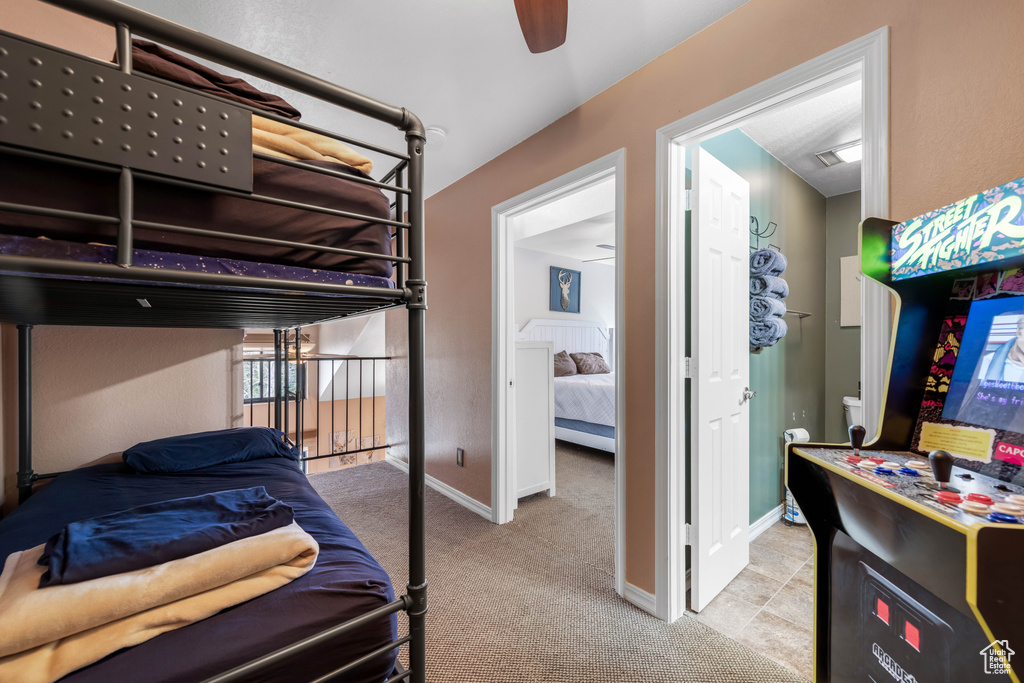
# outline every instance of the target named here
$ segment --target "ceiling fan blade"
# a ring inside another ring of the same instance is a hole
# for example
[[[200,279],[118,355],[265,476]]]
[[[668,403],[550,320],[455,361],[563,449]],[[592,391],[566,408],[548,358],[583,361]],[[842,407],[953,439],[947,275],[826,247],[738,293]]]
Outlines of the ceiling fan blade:
[[[558,47],[564,43],[566,36],[568,0],[514,0],[519,22],[525,39],[531,53],[542,53]]]

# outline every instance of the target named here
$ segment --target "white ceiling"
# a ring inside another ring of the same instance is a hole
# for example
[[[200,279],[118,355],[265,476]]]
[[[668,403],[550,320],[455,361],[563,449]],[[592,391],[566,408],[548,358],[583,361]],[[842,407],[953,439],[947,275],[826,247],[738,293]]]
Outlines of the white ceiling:
[[[440,126],[449,133],[443,147],[426,150],[426,195],[435,193],[541,129],[663,53],[744,4],[745,0],[570,0],[566,44],[540,56],[529,53],[519,28],[513,0],[387,0],[305,0],[301,3],[258,0],[126,0],[130,4],[396,106],[403,106],[418,114],[426,126]],[[325,105],[288,94],[287,98],[303,112],[305,121],[375,143],[395,146],[396,136],[383,126]],[[259,84],[284,95],[278,87]]]
[[[832,149],[845,143],[860,140],[862,136],[861,113],[861,82],[857,81],[811,99],[779,110],[766,113],[741,126],[740,130],[825,196],[829,197],[854,191],[860,189],[861,162],[841,163],[826,168],[816,157],[816,153]]]
[[[602,244],[615,246],[615,216],[613,211],[603,215],[586,219],[541,233],[515,242],[515,247],[528,249],[586,261],[590,260],[601,259],[601,263],[614,264],[615,251],[596,246]]]
[[[604,259],[615,255],[614,251],[597,247],[598,243],[615,246],[615,176],[603,180],[519,214],[511,218],[510,229],[516,247],[538,251],[581,260]],[[613,259],[602,263],[613,264]]]

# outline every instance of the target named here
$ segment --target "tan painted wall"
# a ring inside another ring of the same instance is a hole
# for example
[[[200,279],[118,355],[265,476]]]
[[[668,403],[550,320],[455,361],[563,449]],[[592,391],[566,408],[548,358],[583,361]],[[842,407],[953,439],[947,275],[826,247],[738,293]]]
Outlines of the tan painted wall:
[[[91,327],[38,327],[33,330],[33,448],[35,469],[39,472],[58,471],[79,466],[100,456],[122,451],[138,442],[183,433],[225,428],[242,422],[241,330],[130,329]],[[8,393],[4,403],[16,413],[15,393]],[[8,460],[8,470],[13,473],[16,467],[16,446]],[[16,374],[10,373],[8,385],[16,393]]]
[[[430,309],[427,316],[428,473],[485,503],[490,501],[491,366],[490,207],[618,149],[626,147],[625,266],[625,328],[620,338],[625,345],[626,447],[625,455],[627,580],[643,590],[654,590],[654,526],[655,130],[883,26],[891,27],[890,76],[891,216],[904,219],[1021,175],[1024,140],[1019,114],[1024,108],[1024,43],[1019,36],[1024,20],[1024,5],[1018,0],[901,0],[754,0],[636,72],[530,138],[427,200],[427,273]],[[389,313],[389,354],[402,355],[405,312]],[[389,441],[404,442],[403,406],[389,400]],[[389,387],[405,387],[399,361],[389,367]],[[467,447],[466,468],[455,467],[455,447]]]

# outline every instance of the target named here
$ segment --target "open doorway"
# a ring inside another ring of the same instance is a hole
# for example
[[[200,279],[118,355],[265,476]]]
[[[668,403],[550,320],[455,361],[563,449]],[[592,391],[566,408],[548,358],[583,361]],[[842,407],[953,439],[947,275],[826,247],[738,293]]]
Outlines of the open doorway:
[[[708,334],[710,324],[700,313],[715,310],[715,299],[703,300],[697,292],[716,291],[711,253],[700,252],[708,233],[700,212],[715,206],[716,197],[739,197],[748,188],[745,207],[722,214],[735,238],[727,254],[730,267],[743,261],[758,238],[750,234],[753,215],[764,240],[771,222],[784,226],[775,216],[782,208],[769,197],[759,208],[749,208],[765,190],[758,179],[745,180],[709,151],[713,147],[720,157],[737,157],[739,147],[758,152],[764,161],[777,164],[778,173],[801,177],[757,143],[759,118],[773,114],[792,121],[799,106],[843,89],[859,90],[863,156],[859,171],[861,191],[855,217],[887,214],[886,29],[882,29],[659,130],[659,282],[665,295],[659,303],[658,470],[656,549],[659,573],[656,577],[659,616],[672,620],[686,611],[688,582],[691,608],[700,611],[748,565],[750,535],[778,514],[782,476],[780,443],[784,429],[812,419],[815,430],[829,410],[826,400],[801,400],[802,406],[770,400],[778,382],[768,391],[766,426],[774,432],[769,439],[747,432],[752,447],[771,447],[771,461],[756,480],[747,445],[735,450],[713,448],[725,431],[741,423],[748,429],[758,375],[800,370],[801,362],[819,368],[825,361],[825,351],[783,359],[770,368],[757,366],[773,348],[751,362],[748,350],[727,368],[729,378],[744,376],[715,416],[703,414],[710,394],[726,375],[714,376],[726,344],[741,339],[748,346],[749,310],[744,310],[743,333],[727,336]],[[881,409],[881,384],[888,356],[889,300],[883,293],[861,284],[860,372],[865,404],[863,421],[872,433]],[[735,188],[714,180],[702,190],[697,171],[716,164],[741,181]],[[729,281],[730,311],[748,307],[749,262],[742,283]],[[823,271],[812,283],[821,323],[825,318],[824,302],[827,284]],[[786,316],[794,341],[811,327],[814,317]],[[755,485],[769,490],[766,515],[756,515]],[[809,254],[792,254],[805,264],[826,262],[824,248]],[[825,231],[827,198],[818,190],[818,229]],[[687,197],[687,152],[693,157],[694,191]],[[814,435],[822,442],[843,425],[829,420],[831,430]],[[850,139],[837,143],[822,141],[822,152],[832,152]],[[799,380],[800,388],[814,384],[813,392],[824,392],[819,383]],[[790,299],[788,308],[801,313],[810,312]],[[817,333],[815,344],[825,347],[825,333]],[[835,407],[835,418],[843,415],[841,397]],[[728,461],[712,456],[717,452],[733,454]]]
[[[618,590],[622,594],[623,456],[621,351],[616,343],[616,331],[621,328],[622,258],[624,152],[618,151],[493,208],[494,292],[494,447],[492,493],[494,522],[503,523],[513,520],[520,502],[536,507],[537,496],[561,495],[558,506],[575,499],[573,510],[599,525],[608,567],[616,575]],[[581,527],[561,530],[569,536],[589,533]]]
[[[740,219],[735,255],[738,295],[729,303],[730,291],[716,292],[712,306],[732,305],[742,317],[733,334],[745,342],[731,354],[731,344],[711,340],[704,343],[721,346],[721,363],[735,357],[736,366],[725,366],[717,378],[699,367],[690,382],[702,390],[691,429],[707,429],[704,447],[721,449],[709,455],[726,483],[719,511],[714,497],[692,496],[700,514],[713,514],[725,523],[691,550],[712,567],[692,582],[689,606],[707,623],[781,663],[809,676],[813,618],[811,538],[805,526],[783,527],[784,471],[784,435],[801,442],[841,443],[847,440],[847,419],[859,421],[851,412],[859,407],[861,329],[858,242],[861,200],[862,82],[857,78],[794,103],[762,113],[687,150],[691,207],[687,220],[692,255],[691,276],[699,281],[691,287],[690,350],[716,320],[700,308],[711,300],[702,289],[706,283],[717,289],[726,282],[704,263],[714,258],[713,250],[731,253],[719,243],[707,247],[709,196],[738,184],[746,201]],[[713,479],[714,470],[698,466],[690,475]],[[767,635],[782,629],[788,634],[782,645]],[[724,393],[722,411],[715,413],[715,400]]]

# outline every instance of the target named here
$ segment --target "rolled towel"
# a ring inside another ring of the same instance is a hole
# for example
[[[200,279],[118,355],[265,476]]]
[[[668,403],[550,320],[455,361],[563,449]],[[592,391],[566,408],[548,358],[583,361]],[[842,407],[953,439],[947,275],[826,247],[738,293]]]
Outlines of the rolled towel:
[[[777,298],[763,295],[755,295],[750,298],[750,318],[753,320],[764,320],[772,316],[780,317],[786,313],[786,305],[782,300]]]
[[[774,296],[778,298],[783,298],[789,295],[788,283],[783,279],[775,276],[752,276],[750,279],[750,295],[757,295]]]
[[[752,276],[756,276],[779,275],[785,270],[788,264],[785,256],[779,251],[772,249],[760,249],[750,254],[750,272]]]
[[[750,346],[756,348],[769,347],[775,345],[788,331],[788,327],[786,323],[782,318],[773,316],[763,320],[751,320],[749,329],[750,331]]]

